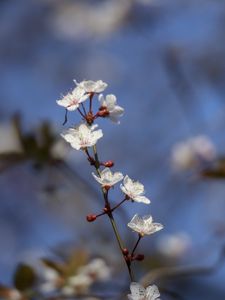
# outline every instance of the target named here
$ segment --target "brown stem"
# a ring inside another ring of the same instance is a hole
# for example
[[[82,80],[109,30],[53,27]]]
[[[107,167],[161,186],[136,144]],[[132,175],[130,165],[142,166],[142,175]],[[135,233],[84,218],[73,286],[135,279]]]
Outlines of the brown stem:
[[[108,216],[110,220],[114,233],[120,249],[122,255],[124,259],[128,269],[128,271],[131,281],[134,281],[132,272],[131,268],[131,264],[129,260],[127,260],[123,253],[124,246],[115,221],[114,218],[110,204],[108,197],[108,190],[107,190],[103,187],[102,186],[102,191],[105,203],[105,205],[109,210]],[[95,166],[96,171],[99,176],[101,176],[100,169],[99,171],[100,162],[98,156],[96,145],[94,147],[93,145],[93,150],[96,163]]]
[[[81,116],[85,119],[86,118],[84,114],[82,112],[79,107],[77,109]]]
[[[115,210],[127,200],[127,198],[124,199],[114,207],[111,209],[111,213],[112,212]]]
[[[131,254],[131,257],[133,257],[136,249],[142,237],[143,236],[139,235],[138,238],[137,242],[135,244]]]
[[[81,103],[82,108],[84,112],[85,118],[87,115],[87,113],[85,107],[83,103]]]

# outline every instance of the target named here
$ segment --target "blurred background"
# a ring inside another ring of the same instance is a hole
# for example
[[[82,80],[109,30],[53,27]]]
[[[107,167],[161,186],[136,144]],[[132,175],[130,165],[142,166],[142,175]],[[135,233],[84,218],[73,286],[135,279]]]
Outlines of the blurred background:
[[[184,268],[184,273],[160,275],[156,282],[165,292],[161,299],[225,299],[223,254],[225,243],[225,190],[222,158],[225,153],[225,2],[214,0],[109,0],[102,1],[74,0],[0,0],[0,7],[0,177],[0,282],[11,287],[14,270],[19,262],[31,264],[40,257],[68,256],[79,248],[92,256],[103,257],[118,276],[116,285],[126,282],[125,269],[109,225],[104,217],[90,224],[85,221],[86,214],[99,212],[102,208],[101,196],[98,185],[91,176],[91,169],[82,153],[71,150],[60,138],[60,133],[67,127],[80,122],[74,113],[68,114],[68,123],[62,127],[65,111],[55,103],[57,99],[74,87],[73,79],[80,81],[101,79],[109,84],[106,93],[114,93],[125,112],[118,127],[106,119],[98,122],[105,135],[98,145],[101,159],[115,161],[115,169],[143,183],[152,202],[148,207],[134,203],[125,205],[116,215],[121,230],[128,245],[133,246],[136,237],[125,225],[135,213],[143,214],[151,213],[156,221],[165,225],[164,230],[144,240],[140,246],[140,252],[146,254],[146,261],[135,266],[138,278],[159,267]],[[120,191],[116,188],[111,195],[115,203],[121,199]]]

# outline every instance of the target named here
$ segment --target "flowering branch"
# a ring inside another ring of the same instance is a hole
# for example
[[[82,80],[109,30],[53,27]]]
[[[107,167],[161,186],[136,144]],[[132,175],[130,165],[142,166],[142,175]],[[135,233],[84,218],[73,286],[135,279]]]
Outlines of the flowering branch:
[[[123,115],[124,109],[117,105],[117,100],[115,95],[110,94],[105,97],[101,94],[106,88],[107,84],[100,80],[98,81],[83,81],[79,83],[75,81],[76,86],[73,91],[69,93],[61,99],[56,102],[70,111],[78,110],[82,118],[82,123],[72,128],[61,134],[64,139],[76,150],[83,150],[86,155],[90,165],[94,166],[96,173],[91,173],[96,181],[100,184],[105,206],[102,213],[96,215],[92,214],[86,217],[87,221],[92,222],[101,216],[106,215],[108,216],[121,253],[127,266],[128,271],[131,281],[133,281],[133,276],[131,268],[132,263],[135,259],[140,261],[144,259],[144,255],[140,254],[134,255],[141,239],[146,235],[150,235],[160,230],[164,227],[158,223],[153,223],[153,218],[149,215],[140,217],[136,214],[128,224],[131,229],[138,233],[138,239],[132,251],[131,252],[125,247],[115,221],[113,212],[121,206],[125,202],[135,202],[139,203],[150,204],[150,200],[144,195],[144,187],[140,182],[132,180],[127,174],[124,178],[122,173],[118,172],[112,173],[111,168],[115,165],[111,160],[101,163],[97,150],[96,144],[99,139],[102,138],[103,134],[101,129],[96,130],[98,126],[93,124],[97,118],[108,118],[113,122],[119,124],[119,118]],[[131,283],[131,295],[128,295],[128,298],[138,300],[138,294],[142,300],[145,294],[148,300],[153,297],[155,300],[160,296],[156,286],[149,286],[146,290],[136,283]],[[119,185],[124,196],[123,200],[112,208],[109,198],[109,192],[112,187],[123,180],[123,183]],[[93,100],[95,95],[99,95],[98,98],[100,105],[99,110],[93,114]],[[89,98],[88,112],[87,112],[84,103]],[[90,147],[93,152],[93,157],[89,151]],[[81,104],[83,112],[79,109]],[[103,171],[100,167],[104,167]]]

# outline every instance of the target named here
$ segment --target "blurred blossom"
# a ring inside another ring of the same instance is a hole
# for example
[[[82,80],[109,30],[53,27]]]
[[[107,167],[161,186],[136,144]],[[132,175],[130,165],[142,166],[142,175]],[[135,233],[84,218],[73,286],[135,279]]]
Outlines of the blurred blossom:
[[[42,281],[42,282],[39,287],[39,289],[43,294],[48,293],[46,294],[53,292],[57,289],[60,279],[59,275],[54,269],[44,266],[43,267],[39,275]]]
[[[0,124],[0,138],[1,136],[0,143],[0,154],[5,153],[13,152],[22,153],[22,146],[20,142],[18,134],[14,125],[12,123],[10,124]]]
[[[65,140],[59,139],[57,140],[56,140],[51,149],[51,154],[53,158],[58,159],[62,159],[66,157],[70,149],[64,141]]]
[[[191,245],[191,239],[189,235],[185,233],[177,233],[175,234],[170,234],[161,236],[158,241],[158,250],[164,255],[171,258],[179,258],[186,254],[189,249],[190,251]]]
[[[7,300],[22,300],[22,296],[20,292],[18,290],[14,289],[13,289],[9,291],[9,294]]]
[[[104,280],[102,281],[109,279],[111,274],[111,270],[106,264],[104,260],[99,258],[95,258],[97,259],[94,259],[87,265],[80,268],[79,268],[78,272],[81,274],[87,275],[94,279],[95,280]]]
[[[52,22],[52,30],[58,35],[62,37],[71,39],[83,37],[86,38],[93,35],[103,36],[113,31],[121,25],[124,21],[129,13],[132,6],[132,1],[128,0],[108,0],[103,2],[91,4],[83,2],[74,2],[68,3],[62,2],[62,4],[58,6],[58,9],[53,17]]]
[[[67,293],[70,289],[70,292],[73,288],[73,292],[75,295],[84,294],[88,292],[90,287],[93,282],[93,280],[89,275],[81,274],[77,274],[77,275],[69,277],[69,278],[67,281],[66,289]],[[65,294],[65,290],[64,288],[64,292]]]
[[[216,156],[216,150],[214,145],[208,137],[203,135],[201,135],[189,139],[185,141],[175,144],[172,150],[172,156],[171,158],[173,166],[175,170],[188,170],[198,166],[202,163],[212,161]]]

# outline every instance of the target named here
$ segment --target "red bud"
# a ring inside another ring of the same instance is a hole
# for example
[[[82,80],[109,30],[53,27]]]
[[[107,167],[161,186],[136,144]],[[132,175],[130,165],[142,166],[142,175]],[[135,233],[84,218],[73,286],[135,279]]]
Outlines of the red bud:
[[[96,220],[97,216],[95,215],[94,215],[90,214],[92,215],[88,215],[87,214],[86,219],[88,222],[92,222]]]
[[[127,256],[129,254],[129,250],[126,248],[125,247],[122,251],[125,256]]]
[[[133,259],[133,260],[142,261],[144,260],[144,255],[142,254],[138,254],[134,256]]]
[[[105,163],[102,164],[106,167],[109,167],[110,168],[114,166],[114,162],[112,160],[108,160],[110,161],[106,161]]]

